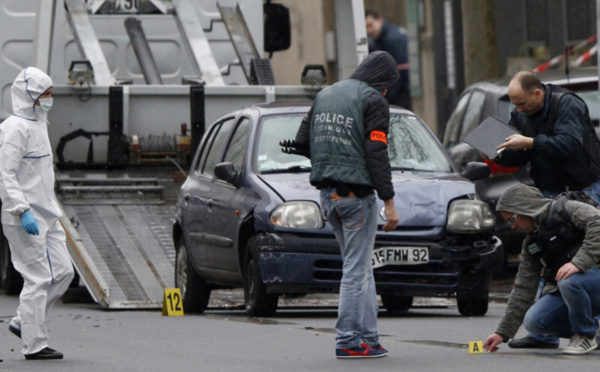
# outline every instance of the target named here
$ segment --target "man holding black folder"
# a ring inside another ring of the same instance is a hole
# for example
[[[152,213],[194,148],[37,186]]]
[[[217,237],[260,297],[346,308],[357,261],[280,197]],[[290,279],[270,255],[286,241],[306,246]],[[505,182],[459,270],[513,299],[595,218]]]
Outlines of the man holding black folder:
[[[546,197],[552,197],[566,190],[584,190],[596,200],[600,202],[600,142],[594,131],[585,102],[572,92],[560,87],[549,84],[545,86],[536,75],[530,72],[522,71],[514,76],[508,85],[508,95],[515,107],[511,113],[510,125],[522,133],[510,136],[497,149],[506,149],[495,161],[502,166],[519,167],[531,162],[531,176],[535,184]]]
[[[508,87],[508,96],[515,107],[511,113],[509,125],[517,129],[522,134],[515,134],[507,137],[505,142],[498,146],[498,150],[506,150],[494,159],[499,165],[510,167],[520,167],[530,163],[531,167],[530,174],[536,187],[540,189],[545,197],[551,198],[566,190],[583,190],[600,204],[600,141],[597,137],[589,116],[589,111],[584,101],[572,92],[561,87],[549,84],[543,84],[535,74],[525,71],[520,71],[512,78]],[[558,339],[554,337],[531,335],[509,342],[509,347],[518,348],[558,348]]]

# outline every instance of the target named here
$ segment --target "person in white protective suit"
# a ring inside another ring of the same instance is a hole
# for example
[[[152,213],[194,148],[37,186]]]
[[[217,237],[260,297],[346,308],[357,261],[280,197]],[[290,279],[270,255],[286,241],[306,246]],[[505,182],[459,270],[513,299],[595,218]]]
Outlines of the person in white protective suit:
[[[0,124],[0,198],[2,202],[1,218],[4,235],[8,240],[15,269],[22,275],[24,282],[17,314],[9,323],[9,330],[23,341],[22,351],[26,359],[63,359],[63,354],[48,347],[48,336],[45,323],[48,311],[67,289],[74,276],[73,267],[67,250],[65,233],[59,221],[62,214],[54,192],[53,156],[48,134],[47,112],[52,108],[52,79],[38,68],[27,67],[16,77],[11,89],[13,115]]]

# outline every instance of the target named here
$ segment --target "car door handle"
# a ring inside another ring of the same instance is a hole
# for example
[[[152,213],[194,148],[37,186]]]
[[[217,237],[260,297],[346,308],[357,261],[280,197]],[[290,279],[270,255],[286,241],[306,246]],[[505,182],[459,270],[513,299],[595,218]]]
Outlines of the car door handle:
[[[208,199],[207,202],[207,206],[210,208],[214,207],[213,206],[213,201],[212,199]]]

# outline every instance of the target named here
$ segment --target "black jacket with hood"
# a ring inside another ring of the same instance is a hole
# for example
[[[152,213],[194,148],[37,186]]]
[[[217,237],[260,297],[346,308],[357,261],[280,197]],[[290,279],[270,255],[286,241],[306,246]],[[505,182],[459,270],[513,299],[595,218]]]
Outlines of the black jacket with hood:
[[[557,86],[549,84],[544,86],[545,95],[543,108],[531,116],[512,110],[509,124],[519,130],[523,135],[534,139],[532,149],[514,150],[508,150],[502,153],[496,160],[498,164],[511,167],[520,167],[530,162],[531,166],[530,174],[536,186],[545,192],[559,193],[568,190],[582,190],[600,178],[600,146],[590,119],[588,108],[583,100],[572,92]]]
[[[393,198],[394,192],[391,180],[391,170],[386,142],[371,140],[371,131],[377,131],[384,132],[387,137],[390,119],[389,106],[382,93],[392,85],[399,77],[396,63],[388,52],[374,52],[369,55],[349,78],[365,82],[379,93],[372,94],[365,99],[362,106],[363,123],[356,123],[364,126],[364,152],[366,161],[373,187],[377,192],[380,199],[385,200]],[[310,148],[310,133],[313,120],[313,106],[303,120],[295,138],[296,143],[302,147]],[[326,89],[337,89],[336,83]],[[318,95],[315,100],[320,100]],[[331,180],[335,185],[335,180]]]

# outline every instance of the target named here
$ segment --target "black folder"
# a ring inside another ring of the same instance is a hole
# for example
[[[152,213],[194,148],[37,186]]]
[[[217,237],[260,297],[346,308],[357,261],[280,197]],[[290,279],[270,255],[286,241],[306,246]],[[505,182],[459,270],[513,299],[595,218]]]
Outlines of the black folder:
[[[496,150],[497,146],[505,142],[507,137],[514,134],[520,134],[520,132],[514,128],[506,124],[500,120],[490,115],[462,140],[486,155],[491,159],[495,158],[502,152]]]

